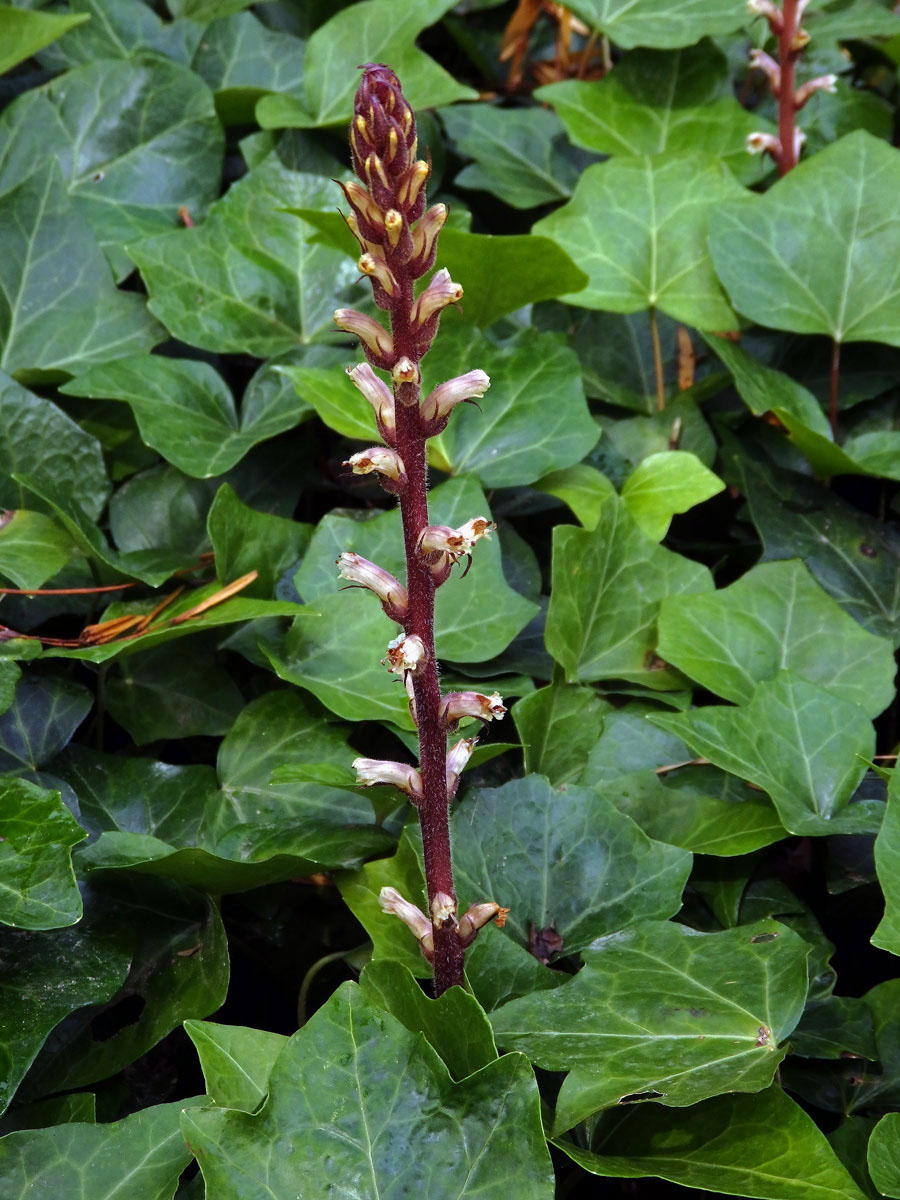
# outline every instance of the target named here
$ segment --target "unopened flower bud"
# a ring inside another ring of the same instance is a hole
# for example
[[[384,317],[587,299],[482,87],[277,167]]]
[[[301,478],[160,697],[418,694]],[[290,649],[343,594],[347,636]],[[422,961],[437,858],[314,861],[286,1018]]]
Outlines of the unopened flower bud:
[[[765,17],[774,33],[780,33],[783,28],[783,20],[781,12],[771,0],[747,0],[747,10],[753,16],[761,16]]]
[[[450,923],[455,925],[456,921],[457,903],[453,897],[443,892],[437,892],[431,902],[430,907],[434,926],[442,927]]]
[[[412,319],[419,324],[423,325],[450,304],[459,302],[463,295],[462,286],[451,280],[449,272],[446,268],[441,268],[434,276],[428,286],[420,295],[413,306]]]
[[[384,290],[390,296],[394,296],[398,288],[397,281],[387,264],[383,256],[365,252],[359,259],[357,265],[360,272],[374,279]]]
[[[347,369],[347,373],[354,384],[373,408],[380,431],[387,441],[394,441],[396,435],[393,397],[390,390],[384,382],[376,376],[371,366],[367,362]]]
[[[351,469],[354,474],[362,475],[376,473],[398,483],[405,483],[406,475],[402,460],[396,451],[379,446],[375,446],[354,454],[341,465]]]
[[[426,211],[415,227],[412,234],[412,256],[410,262],[410,269],[416,278],[428,271],[433,264],[436,253],[438,236],[447,219],[448,211],[444,204],[440,203],[433,206]]]
[[[391,334],[372,317],[348,308],[338,308],[334,314],[334,321],[339,328],[356,336],[375,354],[383,358],[393,357],[393,342]]]
[[[393,575],[370,561],[352,552],[342,552],[336,560],[341,578],[348,580],[354,585],[364,587],[374,592],[378,596],[387,615],[400,624],[405,617],[408,607],[408,598],[406,590]]]
[[[403,921],[415,936],[426,959],[431,961],[434,952],[432,923],[425,914],[410,902],[405,900],[394,887],[383,887],[378,895],[383,913],[396,916]]]
[[[405,181],[401,184],[398,194],[398,200],[405,208],[410,209],[414,206],[425,183],[430,173],[430,168],[428,163],[422,160],[417,160],[413,164]]]
[[[419,772],[410,765],[389,761],[358,757],[353,761],[352,765],[357,774],[357,785],[367,787],[381,785],[393,786],[408,795],[415,802],[421,801],[423,794],[422,782]]]
[[[392,369],[391,374],[393,380],[396,384],[411,383],[419,383],[420,375],[419,367],[407,357],[403,355],[396,363]]]
[[[390,209],[385,213],[384,220],[384,226],[389,242],[390,246],[394,248],[398,245],[403,228],[403,217],[396,209]]]
[[[439,713],[442,722],[449,727],[455,726],[458,721],[465,717],[474,718],[486,723],[496,719],[502,719],[507,710],[499,693],[494,692],[490,696],[475,692],[452,692],[441,698]]]
[[[419,636],[414,634],[403,634],[389,642],[386,657],[380,661],[392,674],[404,674],[408,672],[415,672],[424,662],[426,658],[426,653],[424,644]]]
[[[797,111],[804,106],[815,92],[820,91],[835,93],[838,79],[837,75],[829,73],[818,77],[804,84],[794,94],[794,106]]]
[[[749,68],[762,70],[768,78],[773,95],[778,98],[781,86],[781,71],[779,65],[766,53],[760,49],[751,49],[749,55]]]
[[[461,739],[449,750],[446,760],[446,778],[448,797],[452,799],[455,794],[461,774],[467,765],[477,743],[478,739],[473,737]]]
[[[424,421],[429,422],[445,420],[456,404],[482,397],[490,385],[490,378],[484,371],[476,369],[442,383],[430,392],[421,406],[421,415]]]
[[[496,918],[501,911],[501,907],[496,903],[491,901],[471,905],[459,920],[458,927],[458,936],[463,945],[468,945],[474,938],[478,931],[492,920]]]

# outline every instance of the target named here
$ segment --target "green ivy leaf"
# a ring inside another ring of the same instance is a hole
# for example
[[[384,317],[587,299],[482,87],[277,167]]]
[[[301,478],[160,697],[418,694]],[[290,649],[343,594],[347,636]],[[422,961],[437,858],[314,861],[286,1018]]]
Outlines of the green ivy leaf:
[[[703,593],[713,589],[709,570],[658,545],[637,527],[620,498],[612,496],[604,503],[596,529],[585,530],[563,525],[554,530],[552,592],[545,639],[550,653],[564,668],[570,683],[619,678],[664,689],[680,685],[680,681],[655,654],[657,616],[660,602],[666,595]]]
[[[193,70],[203,78],[215,94],[216,109],[226,125],[252,123],[255,104],[265,95],[272,92],[302,99],[305,44],[302,40],[283,30],[270,29],[248,11],[216,19],[206,28],[192,63]]]
[[[397,626],[385,616],[376,597],[359,589],[344,589],[334,563],[342,550],[357,552],[400,578],[406,574],[399,512],[395,509],[363,522],[337,514],[327,515],[316,530],[294,584],[307,606],[293,626],[280,650],[267,652],[279,676],[312,691],[324,705],[347,720],[383,719],[403,728],[412,728],[405,691],[379,664],[389,642],[396,634]],[[512,590],[503,578],[497,535],[477,547],[471,572],[465,579],[456,571],[436,595],[437,656],[457,662],[484,662],[500,654],[534,614],[536,606]],[[484,495],[471,477],[459,477],[435,488],[430,495],[430,521],[455,527],[476,515],[490,516]]]
[[[274,154],[236,183],[211,207],[208,218],[198,227],[161,235],[130,246],[127,250],[142,273],[150,298],[149,307],[175,337],[201,348],[222,353],[240,353],[268,357],[334,333],[332,315],[341,294],[359,276],[355,266],[329,247],[307,243],[308,231],[283,209],[294,207],[330,207],[336,202],[337,188],[328,178],[288,170]]]
[[[28,930],[54,929],[75,924],[82,915],[82,903],[71,865],[71,848],[87,836],[63,803],[58,792],[48,791],[24,780],[8,778],[0,779],[0,809],[3,813],[2,838],[0,845],[0,923]]]
[[[246,1195],[247,1186],[285,1195],[298,1191],[327,1155],[333,1175],[365,1197],[390,1196],[400,1186],[435,1200],[478,1196],[484,1200],[500,1200],[512,1191],[528,1200],[548,1200],[553,1191],[552,1173],[540,1123],[538,1092],[529,1066],[519,1055],[504,1056],[460,1083],[453,1082],[439,1057],[421,1035],[412,1033],[393,1017],[371,1004],[359,987],[345,983],[287,1044],[271,1069],[268,1102],[256,1116],[224,1109],[189,1110],[182,1118],[185,1137],[198,1154],[208,1191],[228,1200]],[[345,1136],[336,1142],[334,1134],[336,1112]],[[292,1145],[291,1155],[276,1152],[277,1145]],[[330,1080],[328,1089],[320,1087],[324,1071]]]
[[[585,759],[599,738],[603,727],[604,716],[613,707],[592,689],[555,682],[522,698],[513,709],[512,714],[523,748],[525,774],[543,774],[554,787],[578,781],[584,768]]]
[[[869,718],[877,717],[894,697],[893,643],[868,633],[841,609],[815,581],[801,561],[760,563],[727,588],[691,599],[675,596],[662,600],[659,621],[659,654],[704,688],[737,704],[750,702],[756,685],[785,669],[860,707]]]
[[[883,266],[900,256],[900,234],[893,220],[894,198],[900,185],[900,165],[893,147],[861,130],[841,139],[797,167],[764,194],[717,206],[710,218],[710,249],[717,272],[738,312],[763,325],[796,332],[826,334],[837,342],[876,341],[900,346],[900,284]]]
[[[67,33],[57,42],[39,53],[38,58],[44,68],[51,71],[61,71],[101,59],[121,58],[126,60],[149,50],[187,65],[204,31],[201,26],[190,20],[165,21],[147,5],[136,6],[131,0],[68,0],[71,11],[87,14],[90,20]]]
[[[88,15],[80,13],[51,13],[27,10],[17,7],[2,5],[0,9],[0,41],[4,49],[0,53],[0,74],[4,74],[15,66],[31,57],[38,51],[64,34],[70,29],[88,19]]]
[[[155,355],[123,359],[97,366],[62,387],[64,394],[94,398],[108,398],[127,402],[131,407],[144,441],[187,475],[204,478],[220,475],[232,468],[255,445],[295,426],[306,415],[294,396],[256,391],[238,415],[232,393],[220,375],[208,363]]]
[[[344,124],[351,118],[359,76],[346,64],[389,63],[403,82],[404,95],[414,111],[478,97],[473,90],[456,82],[446,71],[415,45],[415,39],[426,26],[436,23],[453,4],[453,0],[408,0],[404,8],[402,23],[397,21],[393,0],[366,0],[337,12],[313,33],[307,44],[304,81],[305,104],[290,96],[265,96],[257,106],[256,120],[263,129]]]
[[[623,313],[656,308],[685,323],[701,329],[729,330],[736,328],[736,319],[717,280],[705,242],[708,216],[743,191],[721,161],[696,152],[688,156],[623,157],[589,167],[584,171],[571,201],[533,226],[533,233],[553,239],[585,268],[590,279],[582,292],[573,290],[561,299],[576,305]],[[597,212],[605,214],[602,222],[596,221]]]
[[[563,941],[562,953],[570,954],[635,919],[669,917],[677,911],[692,859],[685,851],[652,840],[595,790],[567,785],[555,790],[542,776],[530,776],[496,788],[469,790],[455,808],[452,817],[456,880],[462,906],[491,899],[511,910],[505,927],[521,945],[529,946],[532,935],[553,928]]]
[[[48,517],[36,512],[21,509],[17,511],[7,510],[0,518],[0,573],[18,587],[29,589],[38,588],[55,575],[70,561],[74,549],[70,538]]]
[[[654,1176],[691,1188],[765,1200],[864,1200],[861,1193],[810,1116],[776,1085],[754,1095],[726,1095],[683,1109],[662,1109],[655,1105],[635,1107],[623,1118],[618,1113],[614,1128],[600,1125],[589,1151],[564,1140],[556,1143],[571,1159],[593,1174],[623,1178]]]
[[[551,1070],[568,1070],[557,1104],[554,1131],[560,1133],[599,1110],[631,1100],[653,1099],[679,1108],[725,1092],[766,1089],[786,1051],[778,1046],[798,1022],[806,998],[808,946],[792,931],[772,920],[718,933],[705,933],[666,922],[648,922],[602,939],[584,953],[585,967],[563,987],[514,1000],[489,1017],[500,1047],[525,1051],[537,1064]]]
[[[815,4],[809,13],[804,16],[804,25],[808,30],[811,39],[818,43],[865,38],[890,38],[900,34],[900,26],[895,13],[867,0],[855,0],[850,4],[828,5]]]
[[[276,586],[286,573],[297,566],[309,543],[313,530],[311,525],[290,520],[268,512],[260,512],[244,504],[229,484],[223,483],[217,492],[207,518],[207,527],[216,558],[216,572],[224,585],[252,570],[258,571],[258,579],[248,587],[245,594],[269,598],[275,595]]]
[[[604,33],[616,44],[627,49],[637,46],[648,46],[669,49],[692,45],[704,37],[730,33],[743,25],[747,19],[746,8],[739,0],[670,0],[662,5],[656,0],[573,0],[571,10],[591,27]]]
[[[623,483],[622,496],[626,509],[641,530],[656,541],[661,541],[667,534],[672,517],[676,514],[685,512],[724,490],[725,484],[692,453],[680,450],[668,450],[645,457]]]
[[[874,752],[874,730],[861,708],[786,669],[758,684],[747,703],[737,707],[706,707],[683,713],[650,715],[651,722],[682,737],[695,751],[723,769],[764,789],[772,797],[784,827],[794,834],[818,836],[842,832],[870,832],[877,828],[882,806],[874,801],[846,808]]]
[[[0,718],[0,771],[37,770],[49,762],[68,742],[93,706],[93,696],[83,685],[60,677],[28,674],[18,683],[13,704]]]
[[[268,1091],[268,1082],[272,1067],[289,1039],[285,1035],[252,1028],[189,1020],[184,1023],[184,1028],[196,1048],[203,1074],[206,1094],[220,1107],[250,1112],[258,1110]]]
[[[205,1097],[145,1108],[113,1124],[69,1123],[45,1129],[15,1132],[0,1140],[0,1185],[7,1200],[48,1200],[55,1196],[75,1200],[114,1200],[127,1193],[145,1200],[170,1200],[181,1174],[193,1157],[181,1134],[179,1116],[205,1101]]]
[[[868,1145],[867,1160],[872,1179],[880,1193],[889,1197],[900,1197],[900,1114],[890,1113],[881,1118],[872,1133]]]
[[[59,165],[52,159],[0,199],[0,224],[7,230],[6,251],[0,264],[0,367],[24,380],[48,373],[56,377],[81,370],[94,363],[145,352],[162,339],[162,330],[148,314],[143,297],[116,289],[109,267],[87,224],[66,193]],[[62,280],[59,273],[60,260],[68,264]]]
[[[722,160],[741,182],[752,182],[768,171],[766,164],[748,154],[745,143],[749,133],[756,131],[777,132],[770,122],[746,110],[733,96],[726,56],[709,41],[676,51],[639,50],[625,56],[602,81],[567,80],[536,89],[535,98],[554,107],[576,145],[607,155],[633,155],[712,153]]]
[[[895,770],[888,785],[887,800],[883,821],[875,842],[874,855],[878,881],[884,894],[885,908],[883,916],[871,939],[873,944],[895,954],[900,954],[900,857],[900,774]]]

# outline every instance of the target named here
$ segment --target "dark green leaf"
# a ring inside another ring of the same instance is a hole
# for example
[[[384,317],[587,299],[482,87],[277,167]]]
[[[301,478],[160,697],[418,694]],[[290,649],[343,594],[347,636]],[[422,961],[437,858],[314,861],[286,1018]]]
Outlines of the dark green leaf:
[[[47,70],[58,71],[99,59],[118,58],[127,59],[148,49],[185,64],[189,63],[197,43],[204,32],[202,27],[190,20],[163,21],[148,4],[136,4],[131,0],[69,0],[69,10],[89,15],[91,19],[66,34],[57,42],[39,54],[39,61]]]
[[[888,786],[887,803],[882,824],[875,843],[874,853],[877,876],[885,897],[885,909],[883,917],[871,939],[873,944],[900,955],[900,774],[895,769]]]
[[[29,930],[53,929],[74,924],[82,916],[82,903],[71,865],[71,848],[87,836],[63,803],[58,792],[48,791],[24,780],[8,778],[0,779],[0,810],[3,814],[0,847],[0,920],[3,924]]]
[[[861,1193],[812,1119],[776,1085],[756,1095],[722,1096],[685,1109],[661,1110],[653,1104],[637,1108],[605,1129],[602,1125],[590,1151],[564,1141],[557,1143],[577,1164],[596,1175],[630,1178],[655,1176],[692,1188],[766,1200],[864,1200]]]
[[[836,1059],[853,1056],[873,1061],[877,1056],[872,1013],[864,998],[831,995],[818,1003],[809,1005],[791,1037],[792,1052],[803,1057]]]
[[[288,1041],[284,1035],[252,1028],[189,1020],[184,1023],[185,1030],[196,1048],[203,1073],[206,1093],[220,1107],[250,1112],[257,1110],[267,1094],[269,1075],[276,1059]]]
[[[558,1100],[554,1129],[560,1133],[600,1109],[646,1098],[679,1108],[724,1092],[763,1090],[786,1052],[778,1045],[792,1030],[802,1013],[807,984],[805,943],[785,927],[770,921],[710,935],[667,922],[649,922],[600,940],[584,954],[585,967],[563,987],[514,1000],[490,1016],[500,1047],[525,1051],[540,1067],[569,1071]]]
[[[692,453],[684,450],[667,450],[652,454],[643,459],[625,481],[622,488],[622,496],[626,509],[640,529],[655,541],[660,541],[666,536],[673,516],[685,512],[724,490],[725,484]]]
[[[895,665],[890,641],[865,632],[815,581],[801,561],[758,564],[728,588],[688,599],[676,596],[663,599],[659,620],[659,654],[703,687],[735,703],[749,703],[756,685],[785,669],[859,706],[867,716],[874,718],[893,700]]]
[[[0,38],[3,48],[0,54],[0,74],[4,74],[19,63],[29,58],[42,48],[61,36],[68,30],[88,19],[86,14],[76,13],[51,13],[27,10],[17,7],[3,5],[0,9]]]
[[[0,719],[0,769],[7,771],[36,770],[46,764],[66,745],[93,705],[92,694],[81,685],[60,677],[30,674],[23,677],[17,685],[14,703]]]
[[[61,1096],[51,1097],[25,1105],[14,1106],[8,1111],[0,1124],[0,1131],[3,1135],[20,1130],[41,1129],[60,1124],[76,1123],[94,1123],[96,1119],[96,1098],[93,1092],[78,1092]]]
[[[900,1197],[900,1114],[890,1112],[882,1118],[873,1131],[868,1146],[868,1165],[873,1181],[881,1194],[891,1197]]]
[[[104,256],[85,221],[67,195],[59,165],[52,159],[0,199],[0,225],[7,229],[6,250],[0,263],[0,367],[25,379],[36,373],[69,374],[96,363],[147,351],[162,338],[162,330],[148,314],[143,297],[118,291]],[[66,262],[65,274],[60,279],[59,262]]]
[[[513,716],[523,747],[525,773],[545,775],[553,786],[579,781],[587,756],[599,738],[603,727],[604,716],[612,707],[591,688],[554,683],[523,698],[514,707]]]
[[[738,311],[762,325],[797,332],[826,334],[836,341],[878,341],[900,346],[900,284],[884,265],[895,261],[900,253],[900,235],[893,220],[893,199],[900,185],[900,162],[891,146],[861,130],[822,150],[779,181],[768,193],[717,206],[710,220],[710,247],[717,271]]]
[[[874,752],[874,730],[862,709],[786,669],[757,685],[748,702],[738,707],[706,707],[685,713],[650,715],[649,720],[683,738],[695,751],[723,769],[764,789],[772,797],[784,827],[794,834],[819,836],[839,832],[873,832],[881,816],[881,804],[865,801],[848,809],[848,804]]]
[[[303,63],[305,46],[302,40],[280,30],[271,30],[251,13],[241,12],[215,20],[206,28],[192,64],[193,68],[215,92],[217,109],[226,124],[250,124],[257,101],[269,91],[303,99]]]
[[[703,37],[730,33],[743,25],[747,19],[745,6],[738,0],[669,0],[663,5],[657,0],[574,0],[571,6],[573,12],[594,29],[598,29],[623,48],[650,46],[670,49],[694,44]]]
[[[39,588],[69,562],[74,549],[70,538],[48,517],[40,513],[22,509],[17,511],[8,510],[0,516],[0,573],[21,588]]]
[[[470,790],[455,807],[452,818],[456,875],[461,907],[491,899],[511,910],[505,927],[523,946],[552,927],[563,941],[562,952],[568,954],[583,948],[593,939],[617,930],[632,919],[668,917],[677,911],[692,859],[684,850],[653,841],[607,799],[591,789],[567,785],[555,791],[542,776],[530,776],[496,788]]]
[[[296,568],[309,543],[313,526],[289,520],[276,515],[257,511],[243,504],[230,484],[222,484],[210,508],[207,527],[216,557],[216,568],[219,579],[226,584],[255,569],[259,577],[244,593],[270,598],[275,595],[277,585],[286,572]]]
[[[564,668],[569,681],[585,682],[610,678],[619,678],[663,689],[679,686],[681,681],[656,654],[656,623],[660,601],[668,595],[695,594],[713,590],[709,570],[658,545],[637,527],[620,499],[612,495],[603,505],[597,527],[590,531],[570,526],[559,526],[554,533],[552,593],[546,632],[547,648]]]
[[[743,191],[721,161],[696,152],[688,156],[625,157],[589,167],[581,177],[571,202],[534,225],[533,232],[557,241],[587,272],[590,280],[582,292],[572,289],[563,299],[576,305],[624,313],[655,307],[684,323],[703,329],[727,330],[736,328],[736,320],[718,282],[705,244],[708,215]]]
[[[301,1193],[327,1156],[331,1176],[361,1198],[397,1198],[403,1190],[438,1200],[479,1196],[482,1200],[500,1200],[513,1192],[524,1200],[549,1200],[553,1191],[552,1174],[540,1122],[538,1093],[529,1066],[520,1056],[505,1056],[459,1084],[452,1081],[440,1059],[423,1038],[368,1001],[361,989],[349,984],[342,987],[287,1044],[271,1070],[268,1102],[256,1116],[217,1108],[184,1113],[183,1133],[199,1156],[209,1194],[232,1200],[254,1193],[284,1196]],[[293,1148],[289,1155],[276,1149],[287,1144]],[[343,1133],[335,1139],[335,1122]]]

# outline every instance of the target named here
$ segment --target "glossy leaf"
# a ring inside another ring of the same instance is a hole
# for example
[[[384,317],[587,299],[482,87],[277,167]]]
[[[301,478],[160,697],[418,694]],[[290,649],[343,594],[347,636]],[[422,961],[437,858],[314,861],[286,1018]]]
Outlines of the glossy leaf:
[[[19,7],[3,5],[0,9],[0,35],[2,35],[3,49],[0,53],[0,74],[4,74],[19,63],[27,59],[75,26],[88,19],[85,13],[51,13],[27,10]]]
[[[259,1029],[189,1020],[184,1023],[185,1031],[195,1046],[203,1072],[206,1093],[219,1107],[255,1112],[267,1095],[270,1070],[289,1039],[283,1035]]]
[[[758,564],[728,588],[690,599],[674,596],[662,601],[659,622],[659,654],[703,687],[735,703],[749,703],[756,685],[785,669],[860,707],[867,716],[874,718],[889,704],[894,694],[894,666],[891,641],[868,634],[833,601],[799,560]]]
[[[50,1200],[64,1196],[71,1200],[116,1200],[126,1193],[141,1200],[171,1200],[180,1175],[191,1160],[191,1152],[180,1133],[179,1115],[203,1101],[194,1099],[149,1107],[112,1124],[70,1123],[47,1129],[15,1132],[0,1140],[0,1185],[8,1200]]]
[[[554,787],[579,781],[588,754],[600,737],[604,716],[612,707],[593,689],[555,682],[530,694],[519,701],[513,709],[513,717],[523,748],[525,773],[545,775]]]
[[[897,867],[900,860],[900,775],[895,771],[892,775],[888,786],[887,801],[882,824],[873,848],[878,881],[884,894],[885,904],[884,915],[871,939],[873,944],[896,954],[900,954],[900,872]]]
[[[28,930],[54,929],[74,924],[82,916],[82,905],[71,864],[71,848],[87,836],[63,803],[58,792],[48,791],[24,780],[8,778],[0,780],[0,810],[3,814],[0,847],[0,923]]]
[[[303,99],[303,64],[305,47],[302,40],[285,31],[270,29],[249,12],[240,12],[214,20],[206,29],[191,66],[215,92],[216,107],[226,124],[243,124],[252,122],[255,103],[270,91]]]
[[[72,557],[73,547],[71,540],[50,518],[38,512],[21,510],[7,510],[0,518],[0,573],[19,588],[39,588],[62,569]]]
[[[475,1196],[496,1200],[513,1190],[528,1200],[548,1200],[553,1191],[552,1174],[540,1123],[538,1094],[531,1070],[521,1056],[505,1056],[460,1083],[453,1083],[440,1059],[423,1038],[368,1001],[360,988],[344,984],[299,1033],[293,1035],[271,1070],[267,1105],[255,1116],[221,1108],[185,1112],[182,1130],[199,1157],[209,1193],[231,1200],[268,1189],[274,1195],[296,1193],[328,1156],[332,1175],[359,1196],[390,1198],[411,1190],[437,1200]],[[291,1155],[275,1152],[276,1145],[292,1145]],[[418,1152],[424,1143],[430,1147],[427,1157]],[[335,1140],[336,1121],[344,1136]],[[323,1071],[331,1082],[322,1090]]]
[[[636,46],[671,48],[691,45],[705,36],[731,33],[747,20],[745,7],[737,0],[672,0],[666,5],[661,5],[654,0],[574,0],[572,10],[593,29],[599,29],[615,43],[627,49]]]
[[[576,1163],[596,1175],[626,1178],[654,1176],[691,1188],[765,1200],[862,1200],[864,1194],[857,1187],[810,1116],[776,1085],[754,1095],[721,1096],[685,1109],[661,1110],[654,1105],[638,1106],[608,1129],[601,1125],[589,1151],[564,1140],[557,1143]]]
[[[303,103],[289,96],[269,96],[260,101],[255,117],[262,128],[302,127],[341,124],[350,120],[358,78],[348,63],[387,62],[403,80],[404,95],[413,109],[433,107],[464,99],[476,99],[476,93],[456,81],[414,44],[416,36],[427,26],[437,22],[452,5],[452,0],[409,0],[404,9],[403,22],[397,22],[392,0],[368,0],[337,12],[311,36],[307,45],[304,79],[305,99]]]
[[[0,222],[7,231],[7,250],[0,263],[0,367],[23,378],[35,372],[70,374],[97,362],[149,351],[163,333],[149,315],[142,297],[117,290],[105,258],[86,222],[67,195],[59,165],[52,159],[0,199]],[[58,266],[61,259],[69,265],[61,281]]]
[[[294,584],[308,607],[292,627],[280,651],[269,653],[278,675],[313,692],[329,709],[348,720],[383,719],[405,728],[411,728],[407,698],[402,686],[379,665],[389,640],[396,635],[396,626],[383,613],[377,598],[359,589],[343,589],[334,562],[343,550],[356,552],[399,577],[405,573],[399,511],[393,510],[364,523],[332,513],[319,524]],[[477,546],[472,569],[465,579],[456,571],[436,596],[437,653],[440,658],[469,663],[487,661],[503,651],[536,611],[533,604],[512,590],[503,579],[497,533]],[[430,495],[430,520],[455,527],[474,516],[488,514],[487,502],[474,480],[465,476],[436,487]]]
[[[218,491],[209,512],[207,526],[215,554],[218,577],[225,585],[255,569],[259,575],[244,594],[271,597],[275,595],[276,586],[286,573],[296,568],[309,543],[313,529],[310,525],[292,521],[271,513],[257,511],[243,503],[230,485],[225,482]]]
[[[692,453],[678,450],[669,450],[650,455],[642,461],[623,483],[622,494],[626,509],[642,531],[655,540],[660,541],[665,537],[673,516],[686,511],[724,490],[725,484]]]
[[[0,769],[7,771],[36,770],[46,764],[66,745],[93,706],[93,697],[84,686],[61,677],[30,674],[21,679],[17,686],[13,705],[0,719]]]
[[[187,65],[203,32],[202,27],[189,20],[165,21],[148,6],[136,6],[129,0],[70,0],[69,9],[90,16],[89,20],[73,29],[38,55],[41,66],[52,71],[59,71],[100,59],[117,58],[126,59],[146,49]]]
[[[883,1117],[873,1131],[868,1146],[868,1164],[873,1181],[881,1194],[891,1197],[900,1196],[900,1114],[890,1113]]]
[[[186,474],[202,478],[219,475],[233,467],[254,445],[295,426],[305,413],[294,397],[278,397],[273,406],[244,405],[239,416],[231,392],[219,374],[208,363],[154,356],[123,359],[96,367],[64,386],[63,391],[69,395],[109,398],[129,402],[144,441]]]
[[[604,503],[596,528],[590,531],[561,525],[554,533],[553,580],[546,636],[548,650],[564,668],[569,682],[585,682],[618,677],[662,689],[678,686],[679,680],[655,654],[657,617],[660,602],[666,595],[704,593],[713,587],[707,569],[661,547],[638,528],[620,499],[612,497]]]
[[[736,321],[717,279],[705,244],[708,215],[742,191],[727,167],[712,157],[695,153],[688,156],[624,158],[593,166],[584,171],[571,201],[533,226],[534,233],[553,239],[583,267],[590,279],[583,291],[573,290],[562,299],[583,307],[628,313],[654,307],[685,323],[701,329],[736,329]],[[595,219],[599,211],[605,216],[601,223]]]
[[[590,789],[568,785],[556,790],[542,776],[529,776],[495,788],[470,790],[455,807],[452,817],[456,879],[462,907],[489,899],[511,909],[505,928],[520,944],[528,946],[533,936],[552,927],[563,941],[562,953],[569,954],[639,918],[665,918],[677,911],[692,859],[685,851],[649,839],[631,820],[620,813],[609,800]]]
[[[799,1020],[806,994],[806,944],[787,928],[769,920],[710,935],[672,923],[648,922],[602,939],[584,953],[585,967],[564,987],[515,1000],[490,1015],[501,1048],[522,1050],[539,1065],[552,1070],[569,1070],[557,1103],[554,1131],[562,1132],[602,1108],[647,1098],[680,1108],[728,1091],[759,1091],[768,1086],[785,1051],[778,1046]]]
[[[586,463],[579,464],[547,475],[533,485],[536,489],[563,500],[585,529],[596,528],[604,502],[615,493],[615,489],[609,480],[595,468]]]
[[[150,296],[149,307],[174,337],[200,348],[225,353],[249,353],[264,357],[282,352],[334,332],[332,314],[343,290],[357,278],[356,266],[327,246],[307,244],[308,230],[283,209],[294,207],[331,207],[336,201],[337,188],[328,178],[290,171],[273,155],[231,187],[211,208],[208,218],[196,228],[173,232],[129,246],[129,252],[142,274]]]
[[[881,269],[900,255],[900,234],[892,221],[894,196],[900,184],[900,163],[892,147],[862,131],[846,136],[800,165],[763,196],[748,196],[737,202],[720,205],[710,219],[710,246],[716,268],[737,311],[763,325],[796,332],[826,334],[838,342],[876,341],[900,346],[900,286],[894,273]]]
[[[649,720],[683,738],[697,752],[725,770],[759,786],[771,796],[786,829],[795,834],[825,835],[829,833],[874,831],[880,818],[880,805],[867,801],[848,809],[847,805],[874,752],[874,730],[862,709],[785,669],[758,685],[747,703],[738,707],[706,707],[685,713],[652,715]]]
[[[606,77],[599,81],[567,80],[538,89],[535,98],[554,107],[573,141],[589,150],[610,155],[653,155],[663,153],[712,153],[723,160],[737,178],[748,183],[769,169],[747,153],[746,138],[753,131],[776,132],[769,122],[741,106],[731,93],[725,56],[707,41],[673,52],[642,50],[626,55]]]

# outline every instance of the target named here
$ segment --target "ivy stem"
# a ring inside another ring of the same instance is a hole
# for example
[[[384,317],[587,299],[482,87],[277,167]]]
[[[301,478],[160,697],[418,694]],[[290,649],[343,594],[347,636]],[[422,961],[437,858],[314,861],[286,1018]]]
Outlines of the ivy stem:
[[[651,306],[649,310],[649,319],[655,374],[656,392],[656,405],[657,411],[662,412],[665,408],[665,385],[663,361],[656,306]]]
[[[795,137],[796,106],[795,91],[796,62],[800,52],[796,44],[799,27],[798,14],[798,0],[783,0],[782,13],[782,27],[779,34],[779,63],[781,75],[778,97],[778,133],[781,149],[778,161],[779,176],[783,176],[797,164],[797,151]]]
[[[434,624],[435,583],[430,570],[418,554],[417,547],[421,533],[428,524],[426,438],[422,432],[420,417],[420,383],[403,383],[394,386],[397,450],[405,466],[407,482],[399,496],[406,558],[408,607],[404,628],[407,635],[418,635],[425,649],[425,661],[413,675],[423,797],[418,803],[429,910],[437,893],[455,898],[451,858],[448,794],[446,776],[446,733],[439,714],[441,697],[435,651]],[[454,927],[434,926],[434,980],[435,996],[463,982],[463,951]],[[391,323],[395,352],[418,365],[419,351],[409,323],[413,300],[413,280],[400,277],[400,300],[391,306]]]
[[[841,342],[833,339],[830,372],[829,405],[829,420],[833,438],[837,441],[837,428]]]

